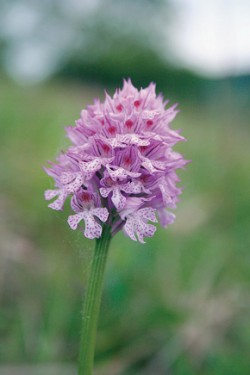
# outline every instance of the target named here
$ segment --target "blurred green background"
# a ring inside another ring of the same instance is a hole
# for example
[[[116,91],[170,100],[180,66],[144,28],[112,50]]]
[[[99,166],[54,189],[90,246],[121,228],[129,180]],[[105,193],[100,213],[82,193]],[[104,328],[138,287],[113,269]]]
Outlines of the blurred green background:
[[[140,87],[155,81],[160,92],[173,103],[178,100],[181,111],[172,125],[181,130],[188,141],[176,148],[193,162],[179,173],[184,191],[176,213],[176,222],[166,230],[159,228],[154,237],[143,246],[128,239],[121,233],[114,238],[109,255],[97,340],[96,374],[101,375],[230,375],[248,375],[250,367],[249,269],[250,227],[249,121],[250,109],[250,75],[232,64],[212,70],[208,60],[199,69],[177,59],[171,42],[178,24],[178,14],[188,12],[191,1],[76,1],[29,1],[9,2],[2,0],[0,7],[0,117],[1,137],[0,160],[1,167],[0,182],[1,237],[0,260],[0,373],[4,375],[75,374],[81,321],[81,306],[94,244],[69,228],[66,221],[69,207],[63,213],[50,210],[43,198],[43,191],[53,185],[42,169],[48,159],[53,160],[59,151],[68,146],[63,127],[74,123],[82,109],[97,96],[104,97],[104,87],[112,94],[115,87],[121,87],[123,78],[131,77],[134,84]],[[222,16],[218,9],[214,8],[214,17],[219,21]],[[217,35],[223,47],[225,40]]]

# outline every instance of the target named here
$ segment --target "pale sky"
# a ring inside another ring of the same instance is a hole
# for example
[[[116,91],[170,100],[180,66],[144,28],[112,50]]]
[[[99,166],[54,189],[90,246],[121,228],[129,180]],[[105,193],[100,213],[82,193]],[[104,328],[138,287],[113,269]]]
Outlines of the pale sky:
[[[250,73],[250,0],[171,0],[177,9],[176,13],[177,17],[173,17],[173,21],[170,26],[170,30],[172,37],[170,38],[171,50],[180,64],[207,76],[223,76],[227,74],[231,74]]]

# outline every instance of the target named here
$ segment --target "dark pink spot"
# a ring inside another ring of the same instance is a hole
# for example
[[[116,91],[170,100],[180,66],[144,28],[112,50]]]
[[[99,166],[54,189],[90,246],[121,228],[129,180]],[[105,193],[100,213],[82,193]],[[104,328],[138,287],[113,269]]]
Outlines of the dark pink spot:
[[[149,178],[149,176],[147,175],[144,175],[140,176],[140,181],[144,183],[148,182]]]
[[[105,181],[106,185],[110,187],[113,185],[113,180],[109,177],[107,177]]]
[[[83,202],[89,202],[91,199],[91,197],[89,193],[88,192],[84,192],[81,194],[81,198]]]
[[[110,151],[110,147],[108,145],[104,144],[103,143],[102,148],[105,153],[108,153]]]
[[[118,104],[116,107],[116,108],[120,113],[123,109],[123,108],[122,104]]]
[[[142,153],[146,151],[147,150],[147,146],[140,146],[139,148]]]
[[[133,125],[133,121],[129,119],[127,121],[126,119],[125,125],[130,129],[131,129]]]
[[[101,119],[100,121],[103,126],[104,124],[104,119]]]
[[[134,105],[137,109],[140,105],[141,104],[139,100],[135,100],[134,103]]]
[[[116,133],[116,127],[112,126],[111,125],[108,129],[108,132],[113,135],[114,134]]]
[[[148,128],[149,127],[153,125],[153,121],[151,120],[147,120],[146,125],[147,123]]]
[[[131,165],[132,161],[130,157],[125,157],[124,162],[126,165]]]

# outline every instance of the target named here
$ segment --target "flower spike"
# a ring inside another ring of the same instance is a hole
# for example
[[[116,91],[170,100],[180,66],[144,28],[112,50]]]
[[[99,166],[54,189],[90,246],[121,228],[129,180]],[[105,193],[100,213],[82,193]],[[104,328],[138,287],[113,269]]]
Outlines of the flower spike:
[[[144,237],[152,237],[157,228],[152,223],[156,223],[158,218],[161,225],[165,227],[172,223],[175,217],[171,210],[175,208],[182,190],[177,185],[179,180],[176,174],[176,170],[184,167],[187,162],[182,155],[172,150],[175,144],[186,139],[178,131],[171,129],[170,124],[178,112],[175,105],[166,108],[168,101],[164,101],[162,95],[156,96],[155,84],[151,83],[147,88],[137,90],[129,79],[123,81],[123,88],[116,90],[113,97],[106,93],[104,102],[95,99],[93,104],[82,110],[80,116],[75,125],[66,128],[67,135],[72,144],[65,152],[61,153],[57,159],[57,163],[50,163],[50,168],[44,168],[47,174],[53,178],[55,183],[55,189],[45,191],[45,200],[56,199],[48,206],[55,210],[62,210],[67,197],[71,196],[71,208],[75,213],[69,216],[68,221],[69,225],[73,230],[80,228],[85,236],[90,239],[102,237],[103,222],[110,227],[110,232],[115,233],[122,228],[124,233],[133,240],[144,243]]]

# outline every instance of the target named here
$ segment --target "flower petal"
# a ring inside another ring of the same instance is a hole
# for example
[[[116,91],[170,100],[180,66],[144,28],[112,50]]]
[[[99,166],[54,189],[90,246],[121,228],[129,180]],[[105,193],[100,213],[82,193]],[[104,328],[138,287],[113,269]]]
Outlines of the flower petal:
[[[84,234],[87,238],[92,239],[101,237],[102,229],[101,225],[96,222],[91,212],[84,212],[84,216],[85,226]]]
[[[109,194],[112,190],[112,188],[108,188],[102,187],[100,189],[100,193],[102,197],[107,198]]]
[[[120,181],[125,179],[129,176],[130,177],[138,177],[142,174],[141,173],[135,172],[131,172],[121,167],[115,167],[112,166],[113,170],[108,164],[106,167],[109,174],[112,180],[115,181],[120,180]]]
[[[109,214],[108,210],[106,209],[108,208],[95,208],[91,210],[91,212],[93,215],[98,217],[102,222],[106,222],[108,218]]]
[[[46,190],[44,194],[44,196],[46,200],[50,200],[57,196],[59,194],[59,190]]]
[[[47,206],[55,210],[61,210],[68,195],[64,190],[60,189],[58,190],[47,190],[45,193],[45,199],[51,199],[56,196],[58,196],[58,198],[52,203]]]
[[[157,220],[155,216],[155,209],[148,207],[140,209],[137,211],[133,213],[135,214],[128,215],[124,228],[125,233],[132,239],[136,241],[137,240],[135,234],[137,235],[138,239],[141,243],[145,243],[144,238],[145,237],[152,237],[154,234],[156,230],[155,226],[151,224],[147,224],[146,221],[151,220],[149,221],[157,222]]]
[[[124,207],[126,203],[126,198],[122,195],[119,187],[117,186],[116,185],[113,189],[113,193],[111,199],[113,203],[118,211],[124,208]]]
[[[125,232],[132,240],[137,241],[136,237],[135,236],[134,229],[134,225],[133,218],[128,218],[124,226],[124,230]]]
[[[77,214],[69,216],[68,219],[68,223],[71,228],[71,229],[75,230],[77,227],[79,223],[83,218],[83,213],[77,213]]]
[[[149,220],[153,222],[157,222],[157,217],[156,219],[155,212],[156,210],[151,207],[147,207],[140,209],[138,212],[138,213],[141,218],[147,220],[145,221]]]
[[[81,169],[84,173],[95,172],[101,168],[101,163],[99,158],[94,158],[96,159],[86,162],[81,161],[80,160],[79,165]]]
[[[75,173],[65,172],[63,172],[60,176],[60,182],[64,185],[71,183],[74,179],[75,179],[76,175]]]
[[[175,219],[175,215],[171,212],[163,208],[156,210],[158,211],[158,215],[159,219],[161,225],[166,228],[169,225],[173,223]]]
[[[120,185],[120,189],[128,194],[140,194],[141,192],[150,193],[150,191],[144,187],[143,183],[140,181],[135,180],[130,182],[129,182],[123,185]]]
[[[152,237],[154,234],[156,230],[156,228],[155,226],[151,224],[147,224],[142,221],[141,221],[136,224],[136,231],[138,238],[141,243],[145,243],[144,238],[145,237]]]

